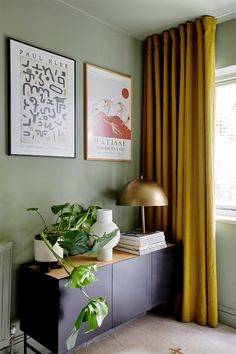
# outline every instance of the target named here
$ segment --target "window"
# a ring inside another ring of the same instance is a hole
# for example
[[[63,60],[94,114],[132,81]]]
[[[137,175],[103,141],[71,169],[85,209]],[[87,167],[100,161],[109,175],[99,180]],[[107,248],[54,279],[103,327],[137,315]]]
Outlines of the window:
[[[232,216],[236,216],[236,66],[222,69],[216,70],[216,98],[215,121],[215,179],[216,201],[216,210],[217,214]]]

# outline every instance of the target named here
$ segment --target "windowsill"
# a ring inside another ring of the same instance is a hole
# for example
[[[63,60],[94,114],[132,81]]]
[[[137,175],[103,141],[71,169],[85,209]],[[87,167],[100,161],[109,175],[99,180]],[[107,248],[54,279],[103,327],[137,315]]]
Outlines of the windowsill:
[[[235,224],[236,224],[236,216],[232,216],[220,215],[216,215],[215,218],[216,222],[222,223]]]

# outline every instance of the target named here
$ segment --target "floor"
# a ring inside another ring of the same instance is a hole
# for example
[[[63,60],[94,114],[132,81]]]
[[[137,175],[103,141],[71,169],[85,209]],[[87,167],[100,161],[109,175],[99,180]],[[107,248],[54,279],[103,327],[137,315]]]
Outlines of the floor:
[[[221,324],[216,328],[212,328],[200,326],[194,323],[181,323],[171,318],[159,316],[155,314],[147,314],[121,326],[113,330],[107,334],[92,341],[75,353],[79,354],[155,354],[236,354],[236,329]]]

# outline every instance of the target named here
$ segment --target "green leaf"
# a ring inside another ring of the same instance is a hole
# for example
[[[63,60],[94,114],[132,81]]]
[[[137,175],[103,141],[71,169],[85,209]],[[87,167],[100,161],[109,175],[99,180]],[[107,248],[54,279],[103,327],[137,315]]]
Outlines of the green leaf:
[[[78,230],[72,230],[64,233],[63,236],[62,240],[59,240],[59,245],[66,251],[71,255],[82,254],[86,253],[91,247],[89,241],[89,236],[82,231]]]
[[[94,234],[95,240],[92,248],[90,251],[86,252],[87,255],[91,255],[96,256],[100,253],[103,247],[109,242],[117,235],[118,229],[116,229],[110,233],[106,234],[105,234],[101,237],[95,236]]]
[[[88,328],[86,332],[87,333],[92,331],[98,327],[100,327],[104,319],[108,313],[108,305],[106,301],[102,298],[98,298],[90,301],[87,306],[89,308],[88,327]]]
[[[76,344],[76,342],[78,334],[78,330],[75,329],[77,328],[73,328],[71,333],[69,337],[67,338],[66,342],[66,346],[68,351],[72,349]]]
[[[102,209],[98,206],[92,206],[90,207],[91,211],[91,219],[92,223],[96,222],[97,218],[97,213],[98,209]]]
[[[70,277],[71,279],[71,287],[74,288],[81,288],[82,286],[85,287],[91,284],[96,281],[97,281],[97,279],[93,273],[93,272],[97,271],[97,267],[96,264],[93,264],[89,265],[81,265],[77,267],[74,267]]]
[[[96,222],[97,218],[97,210],[102,208],[98,207],[99,206],[91,206],[86,210],[89,211],[88,217],[87,220],[88,224],[89,222],[90,227]]]
[[[86,307],[82,309],[78,317],[77,318],[71,333],[69,337],[67,338],[66,343],[67,349],[69,350],[73,348],[75,346],[78,334],[78,330],[79,331],[81,326],[84,321],[85,313],[87,311]]]
[[[38,211],[40,209],[38,208],[28,208],[25,210],[30,211]]]
[[[82,324],[82,323],[87,322],[88,324],[87,328],[86,333],[88,333],[94,330],[98,327],[100,327],[108,313],[108,305],[105,299],[104,299],[100,297],[99,298],[91,300],[81,311],[75,322],[71,335],[67,338],[66,343],[67,349],[69,350],[73,348],[76,344],[77,336]]]
[[[89,231],[91,227],[91,223],[87,221],[85,221],[82,225],[81,227],[84,232],[89,233]]]
[[[56,222],[58,223],[55,223],[51,225],[54,231],[55,230],[56,230],[60,224],[61,223]]]
[[[97,298],[99,299],[94,299],[91,303],[91,304],[93,307],[94,311],[96,314],[96,321],[98,326],[100,327],[102,323],[104,318],[105,318],[108,313],[108,305],[104,299],[102,298]]]
[[[108,312],[108,305],[106,301],[102,298],[100,297],[101,298],[94,299],[89,302],[81,311],[75,322],[73,329],[70,336],[67,338],[66,343],[67,349],[70,350],[76,345],[77,336],[82,324],[82,323],[86,322],[88,323],[86,333],[88,333],[92,331],[101,326],[105,317],[107,316]]]
[[[87,322],[90,314],[87,305],[84,309],[83,316],[83,320],[82,318],[83,322]]]
[[[72,208],[73,210],[73,214],[76,215],[77,215],[83,212],[84,210],[82,206],[78,204],[73,204]]]
[[[102,319],[103,319],[107,316],[108,312],[108,304],[106,300],[104,298],[100,297],[96,299],[95,304],[95,305],[98,309],[101,315]]]
[[[66,203],[62,205],[55,205],[51,207],[51,211],[54,212],[52,213],[56,215],[57,214],[65,208],[69,206],[70,204],[71,203]]]
[[[81,222],[84,218],[86,214],[86,212],[81,212],[83,213],[80,213],[78,217],[76,222],[77,224],[77,225],[81,223]]]
[[[88,333],[94,330],[98,327],[97,317],[96,313],[91,305],[89,306],[88,304],[90,311],[87,322],[88,322],[88,326],[86,332],[87,333]]]
[[[53,247],[58,240],[59,235],[58,237],[58,235],[55,235],[51,236],[47,236],[47,238],[51,245],[52,245]]]
[[[66,217],[70,217],[74,216],[72,212],[66,211],[64,212],[62,212],[61,217],[62,218]]]
[[[67,219],[62,219],[60,222],[60,224],[58,228],[60,230],[66,230],[68,227],[69,223]]]

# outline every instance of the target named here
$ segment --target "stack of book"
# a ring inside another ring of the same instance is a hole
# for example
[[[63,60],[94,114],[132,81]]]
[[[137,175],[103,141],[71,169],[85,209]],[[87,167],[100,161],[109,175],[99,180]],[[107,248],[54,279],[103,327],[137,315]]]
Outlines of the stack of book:
[[[163,231],[158,231],[145,234],[140,233],[140,231],[139,231],[133,230],[135,231],[126,231],[121,233],[120,240],[116,247],[114,247],[118,250],[139,255],[143,255],[154,251],[163,248],[167,247],[166,246],[165,236]]]

